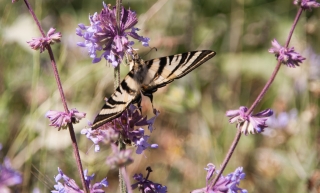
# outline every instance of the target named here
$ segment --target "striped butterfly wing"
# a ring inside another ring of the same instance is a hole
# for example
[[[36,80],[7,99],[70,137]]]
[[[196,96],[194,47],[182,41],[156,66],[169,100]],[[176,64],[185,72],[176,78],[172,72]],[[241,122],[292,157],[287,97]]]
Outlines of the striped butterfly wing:
[[[136,61],[134,69],[130,71],[120,85],[107,101],[95,119],[91,128],[95,129],[112,120],[120,116],[125,109],[132,103],[139,102],[141,98],[140,90],[145,96],[148,96],[152,100],[152,95],[158,88],[162,87],[176,79],[181,78],[214,56],[217,53],[207,50],[202,51],[195,51],[164,57],[143,62],[139,57]]]
[[[110,97],[106,102],[99,113],[96,117],[91,128],[95,129],[112,120],[120,116],[122,113],[132,102],[141,100],[140,86],[133,77],[132,75],[132,71],[129,72],[129,73],[124,79],[116,90]]]
[[[144,95],[149,97],[152,102],[152,95],[158,88],[163,87],[174,80],[174,79],[178,79],[184,76],[208,60],[215,56],[216,52],[208,50],[204,50],[202,51],[193,51],[185,53],[169,56],[147,61],[145,61],[145,65],[147,66],[148,70],[145,80],[142,86],[141,85],[141,90]]]

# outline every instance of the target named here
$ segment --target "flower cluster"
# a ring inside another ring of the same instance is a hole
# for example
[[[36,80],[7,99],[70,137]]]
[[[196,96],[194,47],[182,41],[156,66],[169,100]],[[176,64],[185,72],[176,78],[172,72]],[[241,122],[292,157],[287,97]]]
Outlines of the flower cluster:
[[[275,54],[275,55],[277,58],[277,60],[281,61],[281,62],[289,67],[293,67],[299,66],[299,63],[302,63],[303,59],[304,60],[306,59],[299,54],[300,53],[295,52],[293,47],[291,48],[287,48],[283,47],[278,43],[276,39],[275,38],[272,42],[272,45],[273,47],[269,49],[269,52]]]
[[[313,8],[315,8],[320,7],[320,3],[319,3],[314,0],[294,0],[294,4],[297,5],[298,5],[305,10],[307,9],[310,10]]]
[[[247,107],[241,106],[239,109],[235,110],[230,110],[226,112],[226,117],[231,117],[229,121],[231,123],[237,123],[237,128],[241,129],[241,132],[247,135],[248,133],[251,134],[259,133],[263,132],[265,127],[267,127],[266,122],[269,117],[274,113],[271,109],[267,109],[254,115],[246,115],[247,109],[248,111]]]
[[[83,118],[86,116],[86,113],[82,113],[75,109],[71,109],[69,113],[62,112],[56,111],[48,111],[45,116],[50,119],[51,123],[50,126],[53,126],[59,129],[58,130],[62,129],[60,128],[66,129],[68,123],[77,123]]]
[[[116,9],[114,6],[112,9],[104,3],[103,4],[104,8],[102,10],[99,14],[97,13],[89,17],[90,22],[90,26],[86,26],[83,24],[78,24],[79,28],[76,29],[76,34],[81,37],[86,41],[77,43],[78,46],[87,48],[90,56],[94,60],[91,62],[96,63],[102,60],[100,59],[103,57],[110,63],[115,67],[120,64],[125,53],[132,53],[133,51],[132,44],[133,46],[134,42],[128,40],[128,36],[129,36],[142,42],[143,46],[147,46],[150,39],[138,35],[137,32],[139,29],[133,26],[138,23],[137,17],[135,12],[121,8],[121,13],[120,26],[117,25],[116,16]],[[102,55],[98,57],[96,51],[103,51]]]
[[[228,192],[236,193],[240,192],[241,193],[247,193],[246,189],[239,188],[240,181],[245,178],[245,174],[242,167],[238,167],[234,172],[229,174],[225,177],[221,175],[217,182],[216,183],[213,187],[210,186],[210,182],[209,182],[212,177],[214,173],[219,173],[215,170],[215,166],[211,163],[209,163],[205,169],[206,170],[207,170],[206,182],[207,184],[206,188],[206,192],[211,193],[230,193]]]
[[[122,167],[131,164],[133,161],[134,160],[130,157],[132,153],[133,152],[129,149],[121,150],[120,152],[119,148],[114,144],[111,144],[112,149],[113,153],[112,155],[107,158],[106,162],[111,168]]]
[[[58,42],[60,42],[60,40],[62,36],[60,32],[58,32],[56,33],[54,28],[49,28],[51,29],[47,32],[47,36],[46,37],[32,38],[32,40],[27,42],[32,49],[36,50],[40,49],[40,53],[41,53],[46,49],[48,45]]]
[[[9,192],[8,187],[9,186],[17,185],[18,184],[22,183],[22,177],[20,173],[11,168],[11,166],[10,162],[8,158],[5,158],[3,164],[0,164],[0,192]]]
[[[131,185],[132,189],[140,188],[139,189],[139,191],[146,193],[166,193],[167,191],[167,187],[157,183],[155,183],[149,180],[148,179],[150,172],[152,172],[151,168],[149,166],[147,169],[148,173],[146,178],[143,178],[143,176],[140,172],[140,174],[135,174],[133,177],[137,182]]]
[[[155,116],[148,120],[146,116],[144,118],[141,114],[139,110],[136,106],[131,104],[122,114],[120,117],[113,120],[107,123],[95,130],[90,129],[92,128],[82,130],[80,133],[86,135],[86,137],[92,140],[96,147],[95,150],[99,151],[100,147],[99,147],[98,143],[102,141],[110,142],[114,142],[115,138],[120,134],[123,138],[123,142],[135,145],[137,148],[135,153],[140,154],[146,149],[150,147],[151,148],[156,148],[159,146],[156,144],[150,144],[146,141],[149,139],[149,136],[144,134],[144,129],[140,126],[148,126],[148,129],[151,133],[153,130],[153,124],[155,120],[159,113],[155,108],[154,111]]]
[[[59,173],[56,177],[55,175],[55,180],[57,183],[58,184],[54,185],[55,190],[52,190],[51,193],[62,193],[66,192],[79,193],[83,193],[84,191],[80,189],[73,179],[69,178],[68,176],[64,174],[60,168],[58,168]],[[108,187],[108,183],[106,178],[105,178],[100,182],[91,185],[91,181],[93,180],[94,176],[94,174],[90,176],[87,175],[87,170],[85,170],[84,173],[84,175],[86,186],[90,187],[89,188],[90,193],[102,193],[106,192],[101,188],[104,187]],[[64,183],[59,182],[62,178],[64,181]]]

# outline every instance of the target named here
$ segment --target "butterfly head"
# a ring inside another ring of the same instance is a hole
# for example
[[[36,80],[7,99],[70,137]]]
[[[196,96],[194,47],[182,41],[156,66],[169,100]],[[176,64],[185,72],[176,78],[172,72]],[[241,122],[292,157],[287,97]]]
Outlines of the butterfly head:
[[[137,54],[139,53],[134,52],[132,55],[132,60],[130,62],[130,70],[137,71],[139,71],[139,67],[140,69],[141,67],[144,63],[143,59],[141,59],[139,55]]]

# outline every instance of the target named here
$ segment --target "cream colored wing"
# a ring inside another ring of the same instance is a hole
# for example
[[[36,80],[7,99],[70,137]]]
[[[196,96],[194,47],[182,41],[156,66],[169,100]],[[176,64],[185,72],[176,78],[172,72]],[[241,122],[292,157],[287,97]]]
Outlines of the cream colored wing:
[[[141,98],[140,90],[140,86],[132,77],[132,71],[130,71],[123,81],[122,81],[120,85],[116,90],[106,102],[99,113],[96,117],[91,128],[95,129],[112,120],[120,116],[125,109],[133,102],[135,101],[139,101]]]
[[[178,79],[184,76],[217,54],[213,51],[207,50],[203,50],[201,51],[193,51],[185,53],[164,57],[157,59],[145,61],[145,65],[147,66],[148,70],[145,80],[142,85],[141,90],[144,95],[149,97],[152,102],[152,95],[157,89],[166,85],[171,82],[175,79]]]

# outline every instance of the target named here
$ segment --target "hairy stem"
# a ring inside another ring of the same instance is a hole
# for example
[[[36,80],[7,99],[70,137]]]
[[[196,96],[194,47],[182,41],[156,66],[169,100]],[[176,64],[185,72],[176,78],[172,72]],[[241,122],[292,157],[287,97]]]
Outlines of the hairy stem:
[[[267,82],[266,84],[254,102],[249,109],[246,114],[248,115],[251,114],[254,109],[262,99],[270,87],[274,80],[281,66],[281,62],[279,61],[278,61],[274,71],[273,72],[270,78]],[[303,9],[301,8],[300,8],[297,13],[293,24],[289,33],[288,37],[286,41],[285,47],[288,48],[288,46],[290,42],[292,35],[300,17],[302,13]]]
[[[241,131],[238,127],[237,133],[232,143],[224,160],[218,173],[210,184],[210,188],[211,190],[216,183],[220,177],[227,165],[240,139],[241,135]]]
[[[84,191],[85,193],[89,193],[88,187],[87,186],[85,182],[83,170],[79,153],[77,143],[73,126],[70,122],[68,126],[73,148],[74,155],[76,159],[78,170],[80,174],[82,185],[84,187]],[[51,62],[55,78],[58,88],[64,109],[66,113],[70,113],[69,112],[61,82],[57,68],[53,53],[50,45],[48,45],[47,48]],[[37,25],[39,30],[43,37],[47,37],[43,30],[40,23],[35,14],[28,1],[24,0],[25,3],[29,11]]]

